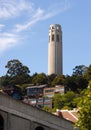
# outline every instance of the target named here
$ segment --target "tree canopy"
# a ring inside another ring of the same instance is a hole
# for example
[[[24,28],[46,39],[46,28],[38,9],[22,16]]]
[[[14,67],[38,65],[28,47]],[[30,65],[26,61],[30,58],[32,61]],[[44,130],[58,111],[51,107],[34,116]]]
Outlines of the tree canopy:
[[[80,76],[85,75],[83,74],[87,71],[87,67],[84,65],[78,65],[80,66],[75,66],[75,68],[73,68],[73,75]]]
[[[90,81],[91,79],[91,65],[89,65],[89,68],[88,66],[86,73],[85,71],[85,76],[88,81]]]
[[[56,76],[53,80],[51,84],[54,88],[55,85],[63,85],[65,80],[65,76],[63,75],[60,75]]]
[[[80,130],[91,130],[91,88],[88,88],[85,92],[83,97],[81,98],[80,99],[80,100],[78,104],[79,111],[78,114],[78,123],[77,121],[76,126],[78,126]]]
[[[32,83],[35,84],[42,85],[43,84],[47,84],[47,77],[44,73],[40,73],[40,74],[35,75],[32,80]]]
[[[7,72],[5,76],[3,77],[2,78],[3,85],[14,84],[15,85],[16,84],[20,85],[25,83],[29,83],[31,80],[31,78],[29,74],[30,72],[29,68],[21,63],[19,60],[15,59],[8,61],[6,66],[4,67],[7,68]]]
[[[58,93],[59,94],[55,94],[53,98],[53,107],[56,111],[56,109],[61,109],[63,106],[62,101],[63,103],[62,99],[62,95]]]
[[[7,65],[4,67],[8,69],[7,71],[7,75],[11,77],[18,76],[16,75],[29,74],[30,72],[30,71],[28,67],[23,65],[19,60],[15,59],[8,61]]]
[[[75,93],[72,91],[68,91],[68,92],[62,95],[59,93],[58,93],[54,95],[52,100],[53,104],[53,108],[54,110],[57,109],[67,109],[65,108],[69,109],[72,109],[76,107],[77,107],[77,105],[79,101],[78,99],[80,98],[80,94]]]
[[[81,76],[74,75],[70,76],[66,76],[64,84],[66,88],[66,91],[72,90],[70,91],[78,92],[86,88],[87,88],[88,84],[88,82],[85,77]]]

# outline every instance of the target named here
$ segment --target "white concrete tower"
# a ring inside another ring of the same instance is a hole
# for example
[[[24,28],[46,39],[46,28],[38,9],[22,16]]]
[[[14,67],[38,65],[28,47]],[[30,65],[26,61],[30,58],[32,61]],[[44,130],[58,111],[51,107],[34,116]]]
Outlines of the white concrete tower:
[[[63,69],[62,68],[62,32],[61,25],[57,24],[53,24],[51,26],[50,24],[49,35],[48,52],[48,75],[55,74],[60,75],[58,74],[62,74]]]

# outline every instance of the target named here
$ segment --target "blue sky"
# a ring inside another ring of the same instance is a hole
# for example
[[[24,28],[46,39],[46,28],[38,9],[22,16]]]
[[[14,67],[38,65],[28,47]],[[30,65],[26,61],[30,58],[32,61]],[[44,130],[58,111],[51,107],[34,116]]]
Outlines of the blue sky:
[[[63,36],[63,74],[66,75],[66,74],[71,75],[73,71],[73,68],[78,65],[82,65],[89,66],[91,63],[91,0],[37,0],[0,0],[0,76],[5,75],[7,70],[6,71],[5,66],[9,60],[16,59],[20,60],[21,62],[29,68],[31,72],[30,75],[34,74],[35,72],[39,73],[43,72],[47,74],[48,66],[48,33],[50,24],[61,24],[62,28]]]

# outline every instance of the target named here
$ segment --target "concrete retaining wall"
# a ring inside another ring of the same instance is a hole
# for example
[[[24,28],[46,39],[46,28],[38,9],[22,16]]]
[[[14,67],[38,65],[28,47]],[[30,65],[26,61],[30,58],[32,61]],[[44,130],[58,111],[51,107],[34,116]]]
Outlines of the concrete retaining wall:
[[[74,130],[73,124],[72,123],[68,121],[63,119],[64,118],[60,118],[50,113],[48,113],[42,110],[32,106],[26,104],[20,101],[12,99],[11,97],[4,95],[0,93],[0,115],[3,117],[4,121],[4,130],[36,130],[34,129],[38,126],[42,126],[44,129],[45,130]]]

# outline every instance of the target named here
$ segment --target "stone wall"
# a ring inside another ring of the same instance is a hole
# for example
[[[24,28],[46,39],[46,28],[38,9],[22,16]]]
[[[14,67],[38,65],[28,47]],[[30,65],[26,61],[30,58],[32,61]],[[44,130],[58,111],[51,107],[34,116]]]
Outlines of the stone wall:
[[[73,124],[72,123],[68,121],[63,119],[64,118],[60,118],[52,114],[46,112],[42,110],[32,106],[26,104],[20,101],[12,99],[11,97],[4,95],[0,93],[0,115],[3,117],[4,121],[4,130],[38,130],[40,129],[35,129],[39,126],[40,126],[45,130],[74,130]],[[41,128],[40,130],[42,130]]]

